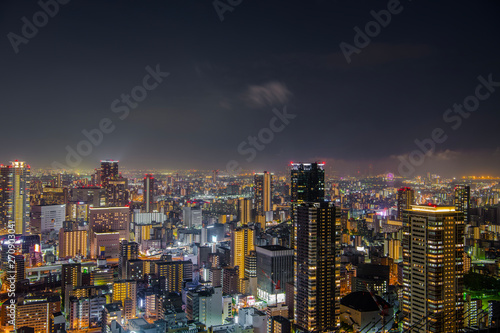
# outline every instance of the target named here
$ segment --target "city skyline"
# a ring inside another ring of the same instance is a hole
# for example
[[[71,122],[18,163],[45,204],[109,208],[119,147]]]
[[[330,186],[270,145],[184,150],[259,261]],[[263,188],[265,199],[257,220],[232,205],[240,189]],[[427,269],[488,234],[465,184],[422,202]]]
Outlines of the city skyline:
[[[500,61],[500,19],[500,1],[428,1],[394,0],[357,2],[334,0],[299,1],[199,0],[188,1],[0,0],[0,53],[2,132],[0,160],[0,333],[61,333],[72,332],[101,333],[349,333],[455,333],[500,331]]]

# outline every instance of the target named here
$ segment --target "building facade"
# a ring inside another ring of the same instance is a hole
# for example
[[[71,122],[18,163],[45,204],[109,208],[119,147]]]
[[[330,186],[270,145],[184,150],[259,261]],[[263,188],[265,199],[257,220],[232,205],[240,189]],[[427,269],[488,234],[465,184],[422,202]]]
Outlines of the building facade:
[[[405,330],[413,326],[412,332],[461,332],[463,328],[463,311],[464,307],[463,294],[463,279],[464,221],[463,212],[457,212],[453,206],[417,206],[413,205],[406,213],[403,225],[403,308],[404,318],[403,322]]]

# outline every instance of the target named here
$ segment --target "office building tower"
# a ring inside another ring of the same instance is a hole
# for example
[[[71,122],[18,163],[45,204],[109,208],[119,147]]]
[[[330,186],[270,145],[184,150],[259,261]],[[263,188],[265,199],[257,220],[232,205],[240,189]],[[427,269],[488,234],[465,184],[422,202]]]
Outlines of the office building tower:
[[[83,224],[88,221],[89,204],[84,202],[70,201],[69,201],[67,205],[67,217],[70,221],[75,222],[77,222],[77,224]]]
[[[254,244],[255,233],[254,229],[246,225],[244,226],[235,228],[231,233],[231,265],[234,267],[238,267],[239,271],[239,277],[242,278],[244,277],[245,265],[245,256],[250,255],[250,252],[255,250],[255,242]]]
[[[188,320],[203,323],[208,328],[213,326],[222,324],[222,314],[223,310],[222,305],[223,304],[222,297],[222,287],[213,287],[209,288],[203,287],[196,288],[198,289],[188,291],[186,297],[187,300],[186,305],[186,316]]]
[[[257,287],[258,297],[271,305],[285,302],[285,284],[294,280],[293,265],[294,250],[278,245],[269,245],[256,248],[257,258],[257,267],[260,268],[256,271],[257,277]]]
[[[67,188],[59,187],[47,187],[47,186],[42,189],[42,200],[41,200],[44,205],[62,205],[67,203],[68,199],[68,190]]]
[[[245,225],[252,221],[252,203],[251,199],[245,198],[241,198],[238,200],[238,204],[239,220],[242,225]]]
[[[108,180],[105,188],[106,196],[106,207],[120,207],[129,205],[130,199],[129,201],[128,179],[120,176],[116,178]]]
[[[265,170],[264,173],[259,173],[255,174],[254,179],[255,210],[256,216],[257,221],[261,223],[265,228],[265,221],[266,212],[272,211],[272,179],[273,175]]]
[[[91,207],[104,207],[106,204],[106,189],[99,187],[81,187],[77,188],[73,188],[71,191],[71,201],[86,203]]]
[[[42,233],[46,233],[53,230],[59,231],[63,227],[63,223],[66,218],[66,204],[60,205],[41,205],[33,206],[31,210],[31,225],[34,229],[38,230]]]
[[[189,228],[197,227],[201,227],[202,225],[202,208],[198,206],[193,207],[189,207],[185,206],[187,207],[183,207],[183,215],[184,225]]]
[[[470,224],[470,186],[466,185],[455,185],[455,191],[454,200],[455,210],[463,213],[464,217],[464,225]]]
[[[154,179],[153,175],[149,174],[145,174],[147,175],[144,178],[144,186],[143,195],[144,211],[147,213],[152,213],[154,209],[153,205],[154,201],[153,199],[154,193]]]
[[[295,322],[299,329],[308,332],[321,332],[329,330],[334,331],[339,326],[340,296],[340,215],[338,210],[332,202],[305,203],[296,207],[295,222],[297,230],[296,243],[295,302]]]
[[[109,182],[109,180],[117,179],[119,174],[118,167],[118,165],[119,161],[107,160],[101,160],[100,179],[100,183],[103,188],[106,188]]]
[[[91,208],[89,215],[89,224],[90,230],[97,233],[108,232],[120,232],[120,238],[129,239],[130,217],[130,211],[128,207],[105,207],[103,208]]]
[[[404,315],[403,326],[405,330],[412,328],[412,332],[463,332],[463,311],[464,307],[463,292],[463,278],[464,222],[463,213],[456,211],[454,206],[419,206],[413,205],[405,214],[403,225],[403,311]]]
[[[121,302],[124,312],[126,321],[136,318],[137,291],[137,281],[133,280],[120,280],[113,284],[113,303]]]
[[[415,205],[415,197],[414,190],[409,187],[403,187],[398,190],[397,195],[397,220],[402,221],[403,221],[404,217],[405,211],[406,210],[410,209],[411,205]]]
[[[30,232],[30,166],[24,162],[16,161],[7,166],[0,165],[0,231],[6,235],[8,229],[14,229],[16,234],[28,235]]]
[[[116,258],[119,258],[119,244],[120,240],[126,239],[122,235],[121,231],[107,232],[94,232],[90,231],[90,258],[93,259]]]
[[[244,278],[246,282],[246,293],[257,297],[258,293],[257,288],[257,256],[256,251],[251,251],[250,254],[245,256],[245,265]]]
[[[257,276],[257,252],[255,251],[251,251],[250,254],[245,256],[245,264],[244,277],[247,278],[256,278]]]
[[[324,168],[324,163],[291,163],[291,215],[293,220],[295,208],[300,204],[306,202],[320,202],[324,201],[324,179],[325,175]],[[294,225],[291,230],[290,240],[291,248],[294,248],[296,233],[296,226]]]

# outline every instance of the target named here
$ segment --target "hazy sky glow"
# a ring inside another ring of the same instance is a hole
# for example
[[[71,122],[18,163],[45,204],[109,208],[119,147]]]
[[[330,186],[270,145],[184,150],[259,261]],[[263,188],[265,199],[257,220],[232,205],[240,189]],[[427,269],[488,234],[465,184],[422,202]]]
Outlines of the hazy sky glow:
[[[500,83],[500,22],[498,18],[500,4],[494,1],[400,1],[401,10],[348,64],[339,46],[341,42],[354,44],[355,26],[362,28],[374,19],[369,11],[386,9],[388,1],[365,1],[365,5],[350,1],[243,1],[220,19],[211,1],[74,1],[60,6],[59,12],[15,53],[7,35],[10,31],[21,36],[24,15],[31,21],[35,13],[41,10],[36,1],[4,1],[0,3],[1,54],[0,77],[2,124],[1,162],[17,159],[28,160],[33,167],[49,166],[54,161],[65,163],[66,145],[75,148],[84,137],[82,130],[96,129],[103,118],[108,118],[114,127],[81,163],[81,167],[95,167],[100,159],[118,159],[127,167],[225,169],[228,161],[237,160],[244,169],[269,170],[281,168],[289,162],[316,159],[326,160],[341,173],[365,172],[372,163],[374,172],[397,171],[398,156],[406,156],[417,148],[413,140],[430,138],[435,128],[442,128],[447,138],[416,172],[423,173],[432,170],[445,174],[488,173],[497,175],[500,161],[500,86],[455,130],[442,118],[447,110],[475,93],[479,75]],[[276,110],[285,108],[295,116],[282,130],[273,132],[273,137],[250,163],[238,151],[239,145],[269,126]],[[169,72],[123,120],[110,104],[143,83],[149,67],[154,70],[158,64],[162,72]]]

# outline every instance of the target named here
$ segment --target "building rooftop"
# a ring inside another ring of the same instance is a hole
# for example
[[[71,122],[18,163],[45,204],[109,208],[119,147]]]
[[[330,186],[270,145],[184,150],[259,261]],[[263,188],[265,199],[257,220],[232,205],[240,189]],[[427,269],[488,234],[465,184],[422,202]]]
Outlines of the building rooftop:
[[[270,251],[276,251],[289,250],[291,249],[280,245],[268,245],[266,246],[261,246],[259,247]]]
[[[348,307],[360,312],[367,312],[380,311],[377,305],[369,292],[354,292],[347,295],[341,299],[340,304]],[[392,306],[388,303],[381,297],[376,295],[375,297],[382,306],[388,308]]]

